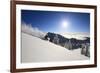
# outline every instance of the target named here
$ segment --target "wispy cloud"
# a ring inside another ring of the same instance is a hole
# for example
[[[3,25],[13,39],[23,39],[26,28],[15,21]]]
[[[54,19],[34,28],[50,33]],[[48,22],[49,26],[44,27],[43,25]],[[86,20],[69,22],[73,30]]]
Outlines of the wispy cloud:
[[[31,24],[22,23],[21,27],[21,31],[30,35],[40,38],[45,38],[43,37],[47,34],[43,32],[36,27],[32,27]]]

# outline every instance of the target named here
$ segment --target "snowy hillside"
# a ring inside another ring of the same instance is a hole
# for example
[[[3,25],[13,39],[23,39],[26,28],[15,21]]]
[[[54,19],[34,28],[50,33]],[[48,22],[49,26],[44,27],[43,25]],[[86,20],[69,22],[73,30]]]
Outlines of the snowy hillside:
[[[28,34],[42,39],[43,38],[45,38],[43,37],[47,34],[43,32],[42,31],[35,27],[32,27],[31,24],[28,24],[28,25],[24,23],[21,25],[21,31]]]
[[[73,60],[71,61],[76,60],[85,60],[89,59],[89,58],[83,55],[81,55],[81,51],[80,50],[82,49],[71,50],[71,51],[65,48],[58,45],[55,45],[55,44],[48,41],[43,40],[37,37],[32,36],[24,32],[22,32],[22,46],[21,46],[22,48],[21,53],[22,51],[21,57],[21,61],[25,63],[36,62],[47,62],[51,61],[49,62],[54,61],[69,61]]]

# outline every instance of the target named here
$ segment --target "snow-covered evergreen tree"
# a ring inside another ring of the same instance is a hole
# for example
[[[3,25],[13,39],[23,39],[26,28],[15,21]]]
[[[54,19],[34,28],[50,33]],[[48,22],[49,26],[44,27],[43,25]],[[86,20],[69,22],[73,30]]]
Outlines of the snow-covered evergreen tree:
[[[69,48],[68,41],[66,41],[64,46],[65,48]]]
[[[85,55],[86,56],[90,57],[90,47],[89,43],[85,43],[87,44],[82,44],[81,54]]]
[[[53,43],[58,44],[59,44],[59,39],[57,34],[56,34],[53,40]]]
[[[70,39],[68,44],[69,46],[69,48],[67,49],[71,50],[72,48],[72,44]]]
[[[64,46],[64,47],[69,49],[70,51],[72,49],[72,45],[71,40],[67,41],[66,42]]]
[[[90,46],[88,42],[86,45],[87,49],[86,47],[86,54],[85,55],[89,57],[90,57]]]

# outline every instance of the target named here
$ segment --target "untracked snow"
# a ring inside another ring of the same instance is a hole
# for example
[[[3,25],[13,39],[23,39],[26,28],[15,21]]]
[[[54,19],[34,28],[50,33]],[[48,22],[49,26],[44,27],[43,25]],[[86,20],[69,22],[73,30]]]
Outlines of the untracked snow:
[[[21,62],[23,63],[38,62],[44,62],[59,61],[66,61],[81,60],[85,60],[89,59],[89,58],[83,55],[81,55],[81,49],[71,50],[69,50],[65,48],[58,45],[56,45],[48,41],[43,40],[37,37],[30,35],[26,33],[22,32],[22,37],[21,37],[22,39],[21,48],[22,46],[21,51]]]

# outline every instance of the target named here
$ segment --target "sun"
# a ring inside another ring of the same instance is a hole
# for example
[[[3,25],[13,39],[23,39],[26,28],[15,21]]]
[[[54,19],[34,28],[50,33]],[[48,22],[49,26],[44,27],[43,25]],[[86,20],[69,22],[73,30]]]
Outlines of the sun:
[[[63,28],[68,28],[69,23],[67,22],[69,21],[64,21],[66,20],[62,21],[62,24],[61,24]]]

